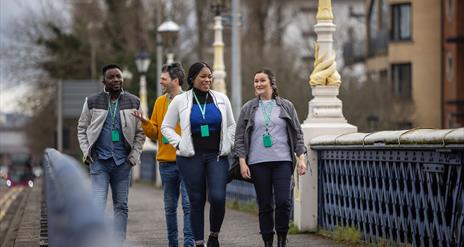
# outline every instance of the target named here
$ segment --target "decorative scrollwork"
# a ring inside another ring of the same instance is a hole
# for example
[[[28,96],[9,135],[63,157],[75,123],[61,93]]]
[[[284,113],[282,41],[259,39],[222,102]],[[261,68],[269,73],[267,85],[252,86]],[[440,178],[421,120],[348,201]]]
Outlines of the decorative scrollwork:
[[[339,86],[341,83],[341,78],[339,74],[336,69],[335,52],[329,58],[328,52],[320,55],[319,52],[319,44],[315,43],[315,56],[314,69],[310,76],[310,80],[309,83],[311,87],[323,85],[334,86]]]

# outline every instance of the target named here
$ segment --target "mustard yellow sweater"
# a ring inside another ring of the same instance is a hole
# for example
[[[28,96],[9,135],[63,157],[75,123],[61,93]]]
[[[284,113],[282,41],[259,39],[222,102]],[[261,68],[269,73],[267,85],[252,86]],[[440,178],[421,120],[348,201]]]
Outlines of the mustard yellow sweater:
[[[164,144],[162,140],[162,135],[160,129],[169,104],[168,97],[167,93],[157,98],[154,105],[152,114],[150,120],[142,123],[142,127],[144,132],[146,136],[153,140],[157,140],[158,146],[158,150],[156,159],[161,162],[176,162],[176,151],[174,147],[168,143],[169,144]],[[177,123],[175,130],[180,135],[180,127]]]

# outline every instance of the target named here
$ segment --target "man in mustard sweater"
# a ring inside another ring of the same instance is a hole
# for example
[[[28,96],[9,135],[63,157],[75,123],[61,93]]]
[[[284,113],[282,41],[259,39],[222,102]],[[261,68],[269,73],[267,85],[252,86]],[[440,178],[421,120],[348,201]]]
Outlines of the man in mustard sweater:
[[[159,165],[159,169],[162,181],[164,194],[164,203],[168,240],[170,247],[179,245],[178,240],[177,210],[179,195],[181,193],[182,201],[182,206],[184,214],[184,246],[194,246],[194,241],[190,225],[190,206],[185,186],[181,178],[176,162],[176,151],[162,135],[160,129],[169,104],[176,95],[182,93],[182,85],[185,79],[185,74],[182,66],[178,63],[173,63],[162,67],[160,79],[160,83],[165,90],[166,94],[159,96],[155,102],[152,114],[150,120],[146,119],[140,111],[135,111],[131,114],[141,120],[144,134],[153,140],[157,140],[158,146],[157,158]],[[178,123],[176,127],[176,132],[180,134],[180,127]]]

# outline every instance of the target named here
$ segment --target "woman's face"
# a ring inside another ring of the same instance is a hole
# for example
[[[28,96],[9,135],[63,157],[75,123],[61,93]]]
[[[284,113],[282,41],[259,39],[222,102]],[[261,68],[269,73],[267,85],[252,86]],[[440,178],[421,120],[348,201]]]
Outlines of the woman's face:
[[[263,73],[257,73],[254,78],[254,82],[255,94],[258,96],[264,96],[271,97],[273,89],[272,91],[271,83],[267,74]]]
[[[193,87],[202,91],[207,91],[210,89],[212,81],[212,74],[209,68],[208,67],[204,67],[193,81]]]

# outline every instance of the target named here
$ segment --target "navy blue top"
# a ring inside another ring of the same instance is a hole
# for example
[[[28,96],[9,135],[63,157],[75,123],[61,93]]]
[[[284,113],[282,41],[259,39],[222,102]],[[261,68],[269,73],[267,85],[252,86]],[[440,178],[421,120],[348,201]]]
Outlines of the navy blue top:
[[[124,143],[124,137],[122,133],[121,121],[119,111],[119,106],[116,110],[116,113],[114,119],[114,124],[112,119],[110,109],[112,112],[114,108],[117,107],[116,101],[111,101],[111,110],[109,107],[107,117],[101,131],[100,135],[95,144],[95,151],[98,159],[103,160],[107,160],[113,158],[116,165],[118,166],[123,164],[126,162],[129,150]],[[119,135],[119,141],[115,142],[112,141],[112,130],[118,131]]]
[[[199,150],[206,151],[210,151],[219,152],[221,129],[222,117],[220,111],[214,103],[213,96],[207,92],[204,92],[193,88],[193,93],[195,93],[200,103],[201,107],[204,107],[205,101],[206,100],[206,104],[205,119],[203,119],[199,106],[196,101],[194,96],[193,98],[193,102],[190,119],[193,143],[195,151]],[[206,124],[208,125],[209,132],[209,136],[205,137],[201,137],[201,126]],[[208,99],[205,98],[208,93]]]

